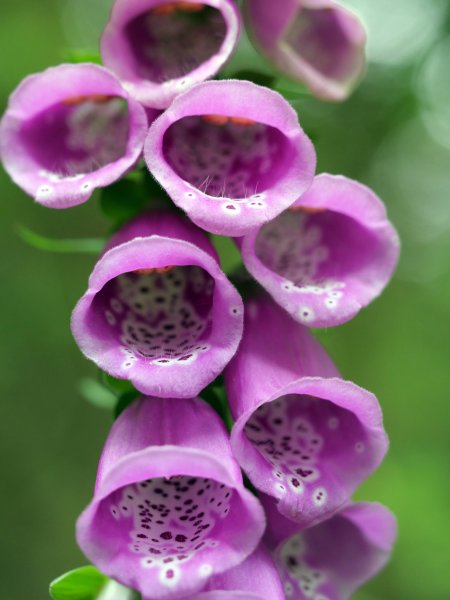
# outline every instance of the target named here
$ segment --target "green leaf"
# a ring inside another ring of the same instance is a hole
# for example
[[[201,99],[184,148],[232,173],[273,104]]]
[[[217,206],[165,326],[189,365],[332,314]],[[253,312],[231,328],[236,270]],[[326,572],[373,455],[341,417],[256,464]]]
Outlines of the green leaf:
[[[119,379],[115,378],[103,371],[100,371],[101,375],[101,382],[107,389],[118,397],[125,393],[129,393],[133,391],[136,391],[132,383],[128,380]]]
[[[216,235],[212,235],[211,238],[219,254],[222,269],[226,274],[230,274],[242,265],[242,260],[241,255],[235,243],[228,237]]]
[[[242,69],[232,74],[232,79],[240,79],[250,81],[259,85],[267,87],[272,87],[275,81],[275,77],[269,73],[265,73],[248,69]]]
[[[125,178],[102,190],[100,201],[100,206],[103,213],[113,222],[115,227],[119,227],[126,222],[144,210],[147,204],[149,199],[144,186],[144,176],[137,170],[133,175]]]
[[[93,566],[85,566],[71,571],[54,580],[50,585],[50,596],[55,600],[95,600],[99,592],[108,580],[107,577],[102,574]]]
[[[79,383],[79,390],[84,399],[98,408],[111,410],[116,406],[117,400],[116,394],[96,380],[89,378],[82,378]]]
[[[24,226],[25,225],[17,224],[16,229],[22,240],[32,247],[37,249],[55,253],[76,253],[99,254],[105,243],[105,239],[95,238],[73,239],[53,239],[36,233]]]
[[[233,419],[230,411],[222,376],[219,376],[201,392],[201,398],[203,399],[220,415],[229,431],[231,431],[233,424]]]
[[[276,79],[273,84],[273,89],[282,95],[288,100],[293,100],[291,101],[299,100],[311,97],[311,94],[307,87],[303,84],[284,77]]]
[[[127,392],[121,395],[118,400],[115,408],[114,415],[114,419],[117,419],[123,411],[137,399],[141,394],[136,390],[132,390],[134,391]]]
[[[65,54],[63,62],[76,63],[89,63],[102,64],[101,57],[99,53],[93,50],[85,49],[69,49]]]
[[[228,277],[231,282],[236,288],[243,299],[243,300],[247,300],[259,294],[261,289],[259,284],[253,279],[243,265],[241,265],[232,272],[227,273]]]

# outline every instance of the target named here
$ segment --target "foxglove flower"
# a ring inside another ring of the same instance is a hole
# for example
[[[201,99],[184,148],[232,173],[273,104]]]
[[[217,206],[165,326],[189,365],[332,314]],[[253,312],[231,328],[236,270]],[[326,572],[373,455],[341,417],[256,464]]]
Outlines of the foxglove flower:
[[[239,565],[219,575],[212,577],[204,591],[186,600],[285,600],[280,578],[273,562],[266,549],[261,545],[252,555]]]
[[[231,453],[227,433],[217,414],[200,399],[180,401],[171,399],[141,398],[126,409],[115,422],[105,445],[99,465],[94,497],[77,522],[77,540],[84,553],[102,572],[123,584],[140,591],[147,600],[184,598],[201,590],[207,583],[209,578],[237,565],[254,551],[262,535],[265,525],[264,512],[257,498],[244,488],[241,473]]]
[[[328,520],[306,530],[296,530],[294,524],[279,514],[273,502],[266,499],[265,504],[268,521],[268,536],[275,547],[275,557],[283,583],[286,599],[299,600],[348,600],[360,586],[376,575],[386,564],[389,559],[396,536],[396,520],[390,511],[379,503],[358,503],[349,505]]]
[[[161,0],[116,0],[108,23],[101,40],[101,51],[104,64],[117,73],[130,93],[144,105],[156,108],[166,108],[176,96],[190,88],[193,84],[201,82],[215,75],[231,55],[239,38],[241,22],[240,14],[234,0],[205,0],[201,2]]]
[[[349,95],[361,77],[365,69],[365,55],[366,33],[360,21],[354,14],[331,0],[285,0],[279,4],[269,0],[246,0],[245,5],[246,19],[250,34],[256,46],[287,76],[306,85],[314,95],[325,100],[342,101]]]
[[[244,335],[238,352],[225,371],[225,378],[231,410],[236,422],[232,431],[231,441],[234,454],[255,487],[276,499],[280,513],[306,527],[327,518],[347,502],[358,485],[364,481],[381,462],[387,449],[387,439],[383,428],[381,411],[375,396],[352,383],[341,379],[327,354],[302,325],[296,323],[268,297],[261,297],[250,301],[246,309]]]
[[[113,237],[91,274],[88,290],[78,303],[72,315],[72,332],[82,352],[100,367],[115,377],[130,380],[138,390],[145,394],[166,397],[190,398],[196,395],[218,375],[236,351],[242,334],[243,308],[241,298],[221,270],[215,250],[203,232],[177,215],[159,212],[141,216],[128,224]]]
[[[293,318],[311,327],[325,327],[339,324],[349,320],[362,308],[378,296],[389,281],[398,259],[399,251],[399,242],[397,234],[387,217],[384,205],[368,187],[345,177],[322,174],[315,178],[309,190],[286,211],[272,221],[253,231],[239,241],[244,264],[252,275]]]
[[[297,115],[290,105],[278,93],[246,81],[223,80],[202,83],[177,98],[168,110],[152,124],[145,145],[145,158],[150,171],[166,190],[176,204],[186,212],[194,223],[211,232],[224,235],[240,236],[275,217],[297,200],[311,184],[315,169],[315,152],[312,144],[299,125]]]
[[[67,208],[85,202],[97,187],[107,186],[116,180],[135,164],[141,154],[148,127],[146,114],[142,106],[128,95],[116,77],[105,68],[92,64],[66,64],[27,77],[10,97],[9,104],[0,126],[0,150],[5,169],[17,185],[43,205],[52,208]]]

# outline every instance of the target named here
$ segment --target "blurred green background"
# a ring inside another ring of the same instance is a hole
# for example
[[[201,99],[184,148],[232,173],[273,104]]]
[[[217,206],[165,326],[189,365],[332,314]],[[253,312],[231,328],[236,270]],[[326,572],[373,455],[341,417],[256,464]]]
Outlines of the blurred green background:
[[[450,380],[449,358],[450,276],[450,4],[445,0],[346,0],[362,14],[369,30],[369,74],[349,102],[333,106],[308,98],[294,101],[304,127],[314,140],[318,154],[318,170],[346,174],[372,186],[384,200],[403,241],[403,255],[395,277],[384,295],[349,324],[317,333],[346,377],[376,393],[383,407],[392,449],[382,467],[359,491],[358,498],[385,502],[399,517],[400,535],[392,562],[384,572],[355,597],[359,600],[444,600],[450,598],[447,539],[450,531],[447,433]],[[0,363],[1,400],[2,514],[1,583],[2,597],[9,600],[46,600],[49,580],[86,562],[74,541],[74,520],[90,499],[99,452],[112,420],[109,413],[90,406],[78,392],[80,378],[95,375],[92,365],[82,358],[69,333],[69,319],[72,308],[85,289],[94,256],[49,254],[26,246],[17,235],[17,223],[50,237],[94,237],[105,234],[108,225],[100,212],[97,196],[81,207],[57,212],[39,207],[12,184],[2,170],[0,174],[2,316],[0,324],[2,356]],[[92,48],[106,17],[111,0],[2,0],[0,27],[0,106],[3,113],[9,94],[24,76],[63,61],[70,47]]]

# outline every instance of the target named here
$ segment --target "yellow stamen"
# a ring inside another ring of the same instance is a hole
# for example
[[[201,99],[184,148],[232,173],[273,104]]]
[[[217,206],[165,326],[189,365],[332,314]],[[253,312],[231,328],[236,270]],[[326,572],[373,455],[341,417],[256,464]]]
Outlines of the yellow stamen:
[[[313,207],[299,206],[292,206],[288,209],[292,212],[303,212],[307,214],[318,214],[326,212],[326,208]]]
[[[133,272],[136,274],[143,275],[147,275],[155,273],[160,273],[160,274],[169,272],[175,268],[174,266],[163,266],[165,267],[150,268],[146,268],[138,269]]]
[[[249,126],[253,125],[257,122],[253,120],[252,119],[244,117],[238,117],[234,116],[236,117],[230,117],[230,121],[234,124],[240,126]]]
[[[146,275],[151,274],[155,272],[155,269],[153,268],[145,268],[141,269],[138,269],[134,271],[135,274],[144,275]]]
[[[158,268],[155,269],[157,273],[166,273],[173,270],[176,267],[174,266],[166,266]]]
[[[153,14],[155,14],[161,16],[167,16],[173,14],[177,9],[177,4],[178,3],[174,2],[173,3],[169,3],[160,5],[152,9]]]
[[[93,94],[91,95],[75,96],[67,98],[62,101],[62,104],[70,106],[75,105],[81,104],[81,103],[89,101],[97,103],[103,103],[108,102],[111,98],[111,96],[100,94]]]
[[[209,114],[211,115],[202,115],[202,119],[206,122],[210,124],[221,126],[225,125],[228,121],[229,119],[227,116],[223,115],[213,114]]]
[[[176,8],[181,11],[188,12],[198,12],[202,11],[205,7],[206,6],[202,3],[198,2],[177,2],[176,4]]]

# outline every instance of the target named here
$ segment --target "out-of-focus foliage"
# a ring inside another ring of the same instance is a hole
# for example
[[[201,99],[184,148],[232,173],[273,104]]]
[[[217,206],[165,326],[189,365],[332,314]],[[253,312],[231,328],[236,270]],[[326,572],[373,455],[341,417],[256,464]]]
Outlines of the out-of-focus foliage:
[[[349,101],[341,105],[325,104],[288,88],[303,125],[316,144],[319,171],[339,172],[369,184],[384,200],[403,240],[403,254],[394,280],[382,297],[347,325],[317,333],[332,354],[344,376],[377,393],[383,408],[392,448],[384,464],[358,493],[358,498],[385,502],[399,517],[400,536],[392,562],[384,572],[355,597],[359,600],[444,600],[450,596],[446,564],[447,534],[450,529],[446,417],[448,412],[450,285],[450,90],[448,62],[450,43],[450,6],[447,0],[344,0],[361,13],[369,28],[369,69],[366,79]],[[70,336],[69,321],[72,308],[85,289],[94,257],[81,254],[51,254],[29,247],[17,234],[18,223],[51,239],[99,238],[108,234],[111,224],[100,211],[100,193],[83,206],[64,211],[53,211],[37,206],[1,173],[1,262],[2,299],[0,380],[2,388],[1,416],[2,494],[2,595],[9,600],[46,600],[49,580],[85,561],[75,544],[74,520],[90,499],[99,451],[113,418],[109,411],[101,411],[84,400],[78,386],[81,378],[98,378],[95,368],[82,358]],[[0,21],[0,105],[3,112],[9,94],[24,76],[66,59],[74,49],[96,56],[95,42],[112,0],[5,0]],[[265,68],[245,44],[230,68],[236,70]],[[230,242],[218,240],[228,268],[236,264],[237,253]],[[112,381],[111,395],[121,396]]]

